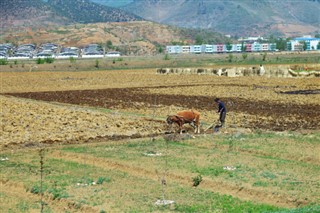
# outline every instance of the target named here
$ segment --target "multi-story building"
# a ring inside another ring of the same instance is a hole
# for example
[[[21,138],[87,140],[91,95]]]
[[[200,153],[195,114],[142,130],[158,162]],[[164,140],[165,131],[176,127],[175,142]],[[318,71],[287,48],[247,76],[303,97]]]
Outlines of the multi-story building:
[[[252,43],[252,51],[257,52],[258,52],[262,51],[261,44],[259,42],[256,42]]]
[[[245,46],[245,51],[248,52],[252,52],[252,44],[250,43],[246,43]]]
[[[262,43],[261,46],[261,51],[268,51],[271,49],[269,47],[271,46],[267,43]]]
[[[190,51],[191,47],[189,46],[182,46],[182,53],[190,53]]]
[[[202,46],[200,45],[193,45],[191,46],[190,47],[190,53],[200,54],[202,51]]]
[[[316,50],[320,50],[320,44],[319,46],[320,40],[320,38],[314,38],[310,36],[304,36],[306,37],[301,37],[295,38],[288,42],[287,43],[287,49],[293,51],[300,51],[307,50],[305,51]]]
[[[182,52],[182,50],[181,46],[176,45],[174,46],[166,46],[166,52],[170,54],[178,54]]]
[[[226,45],[224,44],[218,44],[216,45],[216,49],[217,51],[215,52],[220,53],[226,52]]]
[[[202,52],[207,53],[214,53],[214,50],[213,45],[205,44],[207,45],[202,45]]]

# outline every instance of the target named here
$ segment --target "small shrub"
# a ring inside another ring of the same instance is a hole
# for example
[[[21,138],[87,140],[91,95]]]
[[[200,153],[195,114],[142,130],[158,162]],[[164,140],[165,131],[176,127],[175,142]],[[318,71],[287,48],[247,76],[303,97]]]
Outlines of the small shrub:
[[[77,60],[73,57],[70,57],[69,59],[70,63],[75,63],[76,61]]]
[[[165,54],[164,59],[165,60],[170,60],[170,58],[168,54]]]
[[[58,199],[64,198],[68,198],[69,196],[65,190],[64,188],[58,188],[54,187],[54,188],[48,190],[48,192],[52,194],[53,196],[53,200]]]
[[[200,173],[198,176],[192,178],[193,182],[193,186],[196,187],[202,182],[202,177]]]
[[[46,63],[50,64],[54,62],[54,58],[49,57],[44,59]]]
[[[41,58],[39,58],[36,60],[36,64],[44,64],[45,62],[45,60]]]
[[[104,182],[109,182],[112,180],[108,177],[99,177],[97,181],[97,184],[102,184]]]
[[[14,64],[17,65],[18,63],[18,61],[16,60],[14,60]]]
[[[5,59],[0,59],[0,65],[7,65],[8,63],[9,62]]]
[[[242,56],[243,60],[246,60],[248,56],[248,54],[247,53],[243,53]]]
[[[95,63],[95,67],[98,68],[99,68],[99,60],[96,60]]]
[[[41,188],[40,190],[40,186],[36,185],[32,187],[30,191],[31,193],[36,194],[40,194]]]

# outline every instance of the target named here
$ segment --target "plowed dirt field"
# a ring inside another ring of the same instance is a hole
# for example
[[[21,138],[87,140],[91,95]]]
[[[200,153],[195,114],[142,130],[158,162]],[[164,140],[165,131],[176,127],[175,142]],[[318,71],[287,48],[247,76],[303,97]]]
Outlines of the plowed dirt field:
[[[41,142],[60,142],[92,139],[98,137],[141,135],[145,136],[165,133],[166,129],[164,121],[166,116],[182,109],[196,109],[201,112],[202,130],[212,123],[216,122],[218,117],[213,99],[217,96],[225,102],[228,110],[227,119],[227,124],[230,128],[235,127],[281,131],[304,130],[320,130],[320,94],[315,91],[320,91],[320,83],[318,78],[293,79],[252,77],[244,77],[234,78],[194,75],[157,75],[155,70],[150,70],[95,72],[61,72],[17,73],[11,72],[1,73],[3,80],[2,95],[2,138],[5,144],[15,144]],[[101,112],[111,109],[110,113]]]

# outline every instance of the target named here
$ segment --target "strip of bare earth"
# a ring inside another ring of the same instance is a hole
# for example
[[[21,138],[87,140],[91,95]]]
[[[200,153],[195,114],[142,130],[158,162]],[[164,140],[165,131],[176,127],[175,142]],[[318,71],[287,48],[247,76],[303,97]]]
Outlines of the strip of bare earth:
[[[156,99],[157,105],[168,106],[173,105],[190,109],[195,107],[201,111],[209,111],[213,109],[212,104],[207,104],[213,102],[213,97],[209,96],[179,95],[157,94],[150,94],[142,88],[121,88],[117,89],[86,90],[66,91],[45,92],[27,93],[12,93],[7,95],[38,100],[66,103],[79,105],[117,109],[126,109],[132,107],[134,103],[142,103],[143,107],[147,108],[154,104]],[[320,110],[319,112],[320,105],[311,104],[280,103],[272,101],[266,101],[227,97],[229,98],[219,97],[227,101],[228,112],[239,113],[245,113],[249,115],[256,116],[256,120],[250,122],[250,127],[279,131],[305,129],[320,129]],[[262,117],[272,117],[273,123],[263,122]]]

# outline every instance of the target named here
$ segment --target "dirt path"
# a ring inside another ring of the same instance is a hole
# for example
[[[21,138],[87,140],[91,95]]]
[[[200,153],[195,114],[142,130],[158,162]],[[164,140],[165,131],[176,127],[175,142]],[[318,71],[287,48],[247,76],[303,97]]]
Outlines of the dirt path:
[[[259,202],[281,207],[293,208],[299,205],[299,203],[293,201],[288,195],[280,194],[275,195],[269,192],[251,188],[249,187],[241,187],[223,182],[217,181],[210,179],[204,178],[204,180],[199,187],[203,189],[222,194],[227,194],[238,198],[242,200]],[[90,165],[91,164],[97,167],[125,172],[133,176],[143,178],[147,178],[151,179],[155,181],[160,181],[158,174],[154,171],[149,170],[145,168],[132,166],[124,163],[115,161],[108,159],[94,157],[89,155],[81,154],[68,153],[56,151],[50,151],[48,154],[48,158],[63,159],[70,161],[79,163],[83,163],[84,157]],[[183,185],[192,187],[192,180],[190,179],[190,175],[180,175],[172,173],[167,174],[167,179],[173,182]]]

